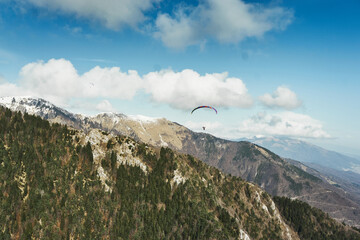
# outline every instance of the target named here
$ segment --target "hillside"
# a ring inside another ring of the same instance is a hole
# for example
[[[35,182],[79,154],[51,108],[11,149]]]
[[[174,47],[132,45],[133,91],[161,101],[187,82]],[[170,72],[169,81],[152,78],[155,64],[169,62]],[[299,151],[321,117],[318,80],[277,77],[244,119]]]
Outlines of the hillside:
[[[329,219],[327,215],[323,212],[318,209],[312,207],[306,203],[298,200],[292,200],[288,198],[282,197],[274,197],[274,200],[286,222],[296,231],[301,239],[331,240],[349,239],[358,239],[358,233],[359,229],[354,228],[355,231],[345,230],[343,225],[340,224],[332,219]]]
[[[234,176],[238,176],[246,180],[257,184],[272,195],[292,197],[305,201],[314,207],[320,208],[339,221],[355,226],[360,227],[360,203],[339,191],[330,184],[289,163],[270,151],[250,142],[237,142],[221,139],[205,133],[196,133],[179,124],[163,119],[156,119],[140,116],[127,116],[123,114],[107,113],[100,114],[92,117],[70,114],[66,111],[51,104],[41,99],[25,98],[12,98],[0,99],[2,103],[13,110],[20,110],[36,114],[50,121],[68,125],[86,132],[90,132],[94,129],[99,129],[103,131],[108,131],[115,135],[123,135],[156,147],[168,147],[176,151],[194,156],[206,163]]]
[[[225,175],[215,168],[210,167],[188,155],[179,154],[167,148],[156,149],[127,137],[114,136],[99,130],[93,130],[88,133],[69,129],[58,124],[52,124],[37,117],[16,113],[0,108],[0,115],[0,187],[2,194],[0,198],[0,239],[60,239],[64,238],[109,239],[266,239],[300,239],[283,220],[270,196],[259,188],[238,178]]]
[[[264,147],[277,154],[285,158],[288,158],[296,160],[306,164],[310,163],[315,165],[312,165],[315,169],[320,170],[324,167],[329,168],[340,171],[351,171],[355,173],[360,173],[360,160],[355,158],[344,155],[337,152],[331,151],[303,141],[284,137],[254,137],[256,138],[242,139]]]

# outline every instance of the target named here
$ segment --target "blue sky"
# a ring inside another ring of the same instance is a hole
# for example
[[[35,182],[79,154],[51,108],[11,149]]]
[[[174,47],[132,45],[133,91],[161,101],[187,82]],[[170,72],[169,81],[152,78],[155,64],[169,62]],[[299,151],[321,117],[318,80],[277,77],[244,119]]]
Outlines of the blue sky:
[[[202,131],[202,126],[206,126],[206,131],[219,137],[238,138],[259,135],[274,135],[301,138],[331,150],[360,155],[359,105],[360,99],[360,30],[359,1],[251,1],[229,0],[178,1],[160,0],[138,0],[134,1],[112,0],[102,1],[90,0],[0,0],[0,96],[17,95],[29,95],[42,97],[71,111],[92,114],[105,111],[114,111],[128,114],[167,118],[185,125],[196,131]],[[220,113],[216,115],[209,111],[200,111],[192,115],[188,113],[198,105],[213,105]]]

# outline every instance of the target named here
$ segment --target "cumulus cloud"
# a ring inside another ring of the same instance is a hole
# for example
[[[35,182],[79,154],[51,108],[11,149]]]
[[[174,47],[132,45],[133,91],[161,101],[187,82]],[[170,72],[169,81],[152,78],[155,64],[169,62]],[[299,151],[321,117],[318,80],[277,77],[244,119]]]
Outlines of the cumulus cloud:
[[[63,59],[52,59],[47,62],[40,61],[27,64],[20,71],[20,86],[42,96],[48,96],[46,95],[55,96],[61,96],[66,99],[75,96],[79,93],[79,76],[76,70],[70,61]]]
[[[106,68],[102,68],[97,66],[84,74],[82,75],[80,80],[83,86],[85,85],[85,90],[83,93],[84,97],[108,97],[120,99],[132,99],[140,88],[142,88],[143,84],[143,80],[142,79],[135,70],[130,70],[127,72],[121,72],[119,67]]]
[[[51,13],[56,13],[72,15],[82,19],[99,22],[106,27],[113,30],[118,30],[126,26],[135,29],[147,32],[160,39],[166,46],[174,48],[184,48],[190,45],[199,44],[202,46],[209,39],[214,39],[220,42],[231,43],[237,43],[248,37],[261,38],[267,31],[278,30],[284,30],[292,22],[293,16],[293,11],[285,8],[273,6],[267,6],[257,3],[246,3],[242,0],[208,0],[200,1],[197,6],[187,6],[183,3],[177,4],[173,2],[173,8],[167,13],[158,10],[153,6],[163,0],[106,0],[102,1],[94,0],[15,0],[20,8],[25,10],[30,6],[34,6],[43,10],[47,10]],[[77,27],[65,26],[72,32],[77,33],[83,29]],[[154,10],[159,12],[155,19],[152,15]]]
[[[254,37],[258,38],[263,36],[267,32],[273,30],[283,30],[292,22],[293,16],[293,11],[279,7],[266,7],[259,4],[244,3],[242,0],[207,0],[201,2],[198,6],[194,7],[180,8],[172,16],[168,14],[159,14],[155,22],[156,31],[153,36],[161,39],[166,46],[174,48],[183,48],[192,45],[202,43],[209,38],[215,39],[221,42],[236,43],[248,37]]]
[[[95,19],[103,23],[108,28],[117,30],[118,29],[125,25],[135,27],[146,19],[144,13],[153,7],[153,3],[161,0],[103,0],[105,1],[92,0],[28,0],[28,2],[38,7],[44,8],[53,11],[61,11],[68,14],[73,14],[80,18]],[[17,0],[21,2],[25,0]]]
[[[0,96],[14,96],[25,95],[29,95],[30,91],[28,91],[25,89],[19,87],[15,84],[9,83],[10,82],[5,82],[5,80],[4,80],[0,82]]]
[[[275,114],[269,114],[265,112],[259,112],[253,116],[237,124],[223,124],[216,121],[200,121],[202,122],[187,121],[184,125],[194,131],[198,131],[203,132],[202,126],[206,126],[205,132],[209,133],[222,138],[229,139],[238,139],[243,137],[264,136],[283,136],[299,138],[307,138],[322,139],[331,138],[330,134],[325,131],[321,122],[306,115],[290,112],[283,112]]]
[[[146,92],[154,102],[167,104],[175,108],[187,110],[191,109],[198,105],[212,105],[216,107],[237,107],[244,108],[249,107],[254,103],[251,97],[247,92],[247,88],[241,79],[228,77],[227,73],[217,73],[201,75],[195,71],[188,69],[179,72],[175,72],[171,70],[165,70],[154,72],[141,76],[133,69],[123,73],[118,67],[104,68],[97,66],[81,75],[77,71],[70,61],[63,59],[51,59],[47,62],[39,61],[27,64],[20,71],[20,78],[17,84],[5,82],[0,83],[0,93],[2,96],[7,95],[31,95],[45,98],[61,106],[65,107],[72,99],[77,98],[93,99],[100,98],[104,99],[108,98],[130,100],[139,92]],[[100,105],[103,110],[110,109],[108,104],[104,102]]]
[[[297,108],[301,106],[302,102],[298,99],[296,94],[288,88],[281,86],[276,89],[276,90],[272,95],[268,94],[268,93],[264,95],[259,97],[259,100],[266,106],[272,108],[283,108],[289,110]]]
[[[102,101],[96,105],[96,110],[103,112],[116,112],[116,110],[111,104],[108,100],[104,100]]]
[[[276,114],[268,114],[264,112],[260,112],[249,119],[243,121],[238,129],[239,132],[246,135],[270,135],[298,137],[313,138],[330,138],[331,136],[324,130],[321,122],[306,115],[296,113],[292,112],[284,112]]]
[[[122,72],[119,67],[105,68],[95,67],[82,75],[78,75],[77,71],[70,61],[63,59],[51,59],[47,62],[39,61],[27,64],[19,71],[20,78],[18,84],[15,84],[6,82],[0,85],[0,93],[2,96],[7,95],[32,95],[45,98],[59,105],[64,106],[73,98],[99,98],[132,99],[137,92],[143,85],[143,81],[136,71]]]
[[[198,73],[189,69],[187,69],[180,72],[175,72],[171,70],[164,70],[157,72],[152,72],[144,76],[146,92],[150,94],[154,102],[165,103],[179,109],[190,109],[198,105],[209,105],[229,107],[240,107],[244,108],[249,107],[254,103],[251,97],[247,92],[247,89],[243,81],[237,78],[229,78],[227,73],[222,73],[206,74],[202,76]]]

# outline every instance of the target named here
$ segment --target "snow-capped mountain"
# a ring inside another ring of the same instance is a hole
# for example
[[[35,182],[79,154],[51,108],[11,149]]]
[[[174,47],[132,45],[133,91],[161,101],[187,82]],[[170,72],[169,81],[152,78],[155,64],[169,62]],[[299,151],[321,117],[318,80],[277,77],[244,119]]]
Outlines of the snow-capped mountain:
[[[360,226],[360,202],[355,202],[344,194],[343,190],[335,187],[313,176],[294,166],[270,151],[247,141],[238,142],[217,138],[209,134],[194,132],[181,125],[162,118],[151,118],[143,116],[128,116],[117,113],[102,113],[95,116],[87,116],[72,114],[42,99],[27,97],[23,98],[18,97],[14,98],[0,98],[0,103],[11,109],[38,115],[49,121],[64,124],[88,132],[97,129],[117,135],[129,136],[137,141],[158,147],[165,146],[177,151],[191,155],[198,158],[208,164],[235,176],[239,176],[248,181],[254,182],[273,195],[293,197],[307,202],[312,206],[322,209],[333,217],[352,225]],[[323,202],[325,198],[332,202],[331,206]]]
[[[88,131],[95,128],[114,133],[129,136],[141,141],[157,146],[170,146],[177,150],[181,147],[179,141],[173,140],[173,137],[179,129],[180,125],[171,122],[163,118],[155,118],[139,115],[129,115],[129,116],[119,113],[101,113],[94,116],[86,116],[79,114],[73,114],[41,98],[27,97],[0,97],[0,105],[8,108],[14,111],[18,111],[38,116],[49,121],[67,125],[79,129],[86,131]],[[186,128],[181,126],[181,128]]]
[[[266,148],[275,153],[283,157],[292,159],[297,160],[303,163],[309,163],[318,165],[320,169],[322,166],[338,170],[345,171],[349,170],[360,174],[360,160],[351,157],[332,151],[330,151],[312,144],[299,140],[283,137],[253,137],[255,138],[240,139],[252,142]],[[313,167],[317,167],[315,165]]]
[[[74,123],[78,122],[81,117],[80,115],[76,115],[69,112],[41,98],[25,97],[0,97],[0,105],[4,106],[8,108],[13,111],[19,111],[23,113],[27,113],[33,115],[39,116],[42,118],[49,120],[53,120],[57,122],[65,124],[69,124],[70,122],[74,122]]]

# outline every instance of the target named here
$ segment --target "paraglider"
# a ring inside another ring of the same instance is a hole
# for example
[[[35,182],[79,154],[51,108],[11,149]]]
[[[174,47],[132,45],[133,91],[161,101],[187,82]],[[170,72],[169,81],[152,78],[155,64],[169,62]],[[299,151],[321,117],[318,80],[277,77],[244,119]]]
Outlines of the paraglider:
[[[217,115],[217,111],[214,107],[208,106],[200,106],[195,108],[191,111],[191,115],[195,110],[202,108],[206,108],[213,109],[216,113]]]
[[[214,110],[217,115],[217,111],[214,107],[210,106],[199,106],[195,108],[191,111],[191,114],[195,111],[202,108],[206,108]],[[204,125],[202,128],[204,132],[206,128],[206,127]]]

